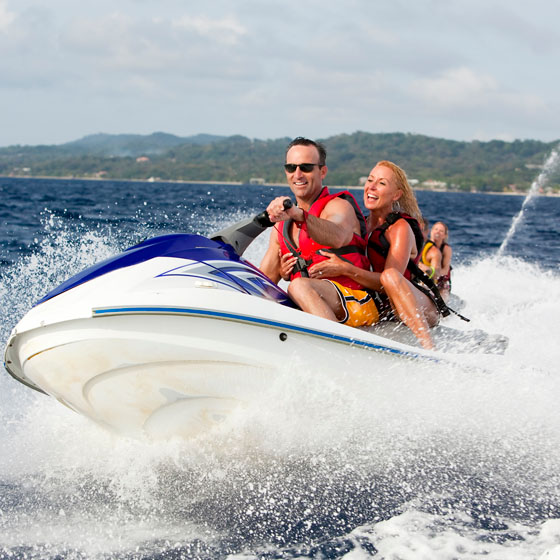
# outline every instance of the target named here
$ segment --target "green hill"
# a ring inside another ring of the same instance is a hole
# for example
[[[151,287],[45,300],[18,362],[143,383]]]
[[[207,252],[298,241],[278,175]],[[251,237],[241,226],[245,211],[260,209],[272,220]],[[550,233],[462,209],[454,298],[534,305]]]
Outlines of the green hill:
[[[160,132],[156,132],[149,135],[139,135],[127,134],[113,135],[100,133],[87,136],[81,139],[61,145],[77,155],[82,154],[123,157],[127,156],[136,157],[149,154],[160,154],[173,147],[186,144],[205,144],[221,140],[225,137],[205,134],[200,134],[188,137],[179,137],[171,134]]]
[[[224,137],[202,134],[184,138],[159,132],[148,135],[119,135],[95,134],[67,144],[48,146],[13,146],[0,149],[0,176],[98,177],[118,179],[208,181],[249,182],[251,178],[262,178],[268,183],[285,183],[282,165],[288,138],[261,140],[237,136]],[[558,142],[547,143],[534,140],[471,142],[454,141],[413,134],[356,132],[321,139],[327,148],[329,173],[328,183],[332,185],[357,185],[377,161],[387,158],[403,167],[411,179],[440,183],[441,188],[500,192],[527,190],[551,150],[558,147]],[[559,191],[560,175],[558,171],[549,178],[548,188]]]

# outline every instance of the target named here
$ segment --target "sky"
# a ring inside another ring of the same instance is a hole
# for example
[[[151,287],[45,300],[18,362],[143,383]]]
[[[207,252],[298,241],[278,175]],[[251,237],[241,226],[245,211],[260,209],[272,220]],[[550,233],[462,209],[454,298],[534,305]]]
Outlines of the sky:
[[[361,0],[103,0],[0,0],[0,146],[16,145],[59,144],[97,133],[149,134],[158,131],[184,136],[205,133],[229,136],[236,134],[261,140],[300,136],[319,139],[356,132],[404,132],[457,140],[539,140],[549,142],[560,139],[560,2],[553,0]]]

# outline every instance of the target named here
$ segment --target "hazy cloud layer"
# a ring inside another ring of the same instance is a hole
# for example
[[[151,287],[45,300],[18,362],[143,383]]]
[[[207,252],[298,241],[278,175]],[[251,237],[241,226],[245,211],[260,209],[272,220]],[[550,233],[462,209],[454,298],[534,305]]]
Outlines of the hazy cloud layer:
[[[326,3],[314,0],[188,2],[183,0],[101,0],[86,4],[71,0],[0,0],[0,145],[65,142],[92,133],[148,133],[159,130],[185,136],[198,133],[239,134],[262,139],[303,134],[317,138],[360,130],[375,132],[404,131],[456,139],[500,139],[531,138],[549,141],[560,138],[558,58],[560,54],[560,4],[537,0],[528,7],[525,2],[501,0],[421,0],[417,2],[366,0],[349,0]]]

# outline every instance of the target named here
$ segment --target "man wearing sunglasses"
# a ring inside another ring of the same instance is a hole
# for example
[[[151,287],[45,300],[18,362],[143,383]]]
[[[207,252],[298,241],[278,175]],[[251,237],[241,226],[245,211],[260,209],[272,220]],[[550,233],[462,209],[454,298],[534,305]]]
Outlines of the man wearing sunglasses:
[[[347,191],[332,194],[322,184],[327,173],[326,150],[322,144],[306,138],[298,137],[289,144],[286,151],[285,171],[288,184],[296,199],[296,205],[291,205],[290,197],[276,197],[267,208],[269,219],[276,224],[271,233],[269,245],[259,268],[275,282],[281,280],[290,281],[288,292],[293,301],[303,310],[316,315],[353,326],[369,325],[377,320],[377,311],[371,296],[352,278],[341,276],[328,276],[328,264],[333,254],[369,271],[369,264],[365,249],[366,226],[364,217],[353,196]]]

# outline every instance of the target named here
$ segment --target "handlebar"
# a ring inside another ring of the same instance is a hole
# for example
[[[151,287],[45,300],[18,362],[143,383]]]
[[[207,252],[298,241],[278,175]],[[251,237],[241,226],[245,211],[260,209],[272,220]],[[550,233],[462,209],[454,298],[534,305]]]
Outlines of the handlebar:
[[[272,227],[274,224],[270,219],[266,210],[254,217],[253,221],[263,228]],[[293,207],[293,203],[291,199],[288,198],[283,201],[284,210],[287,210]]]

